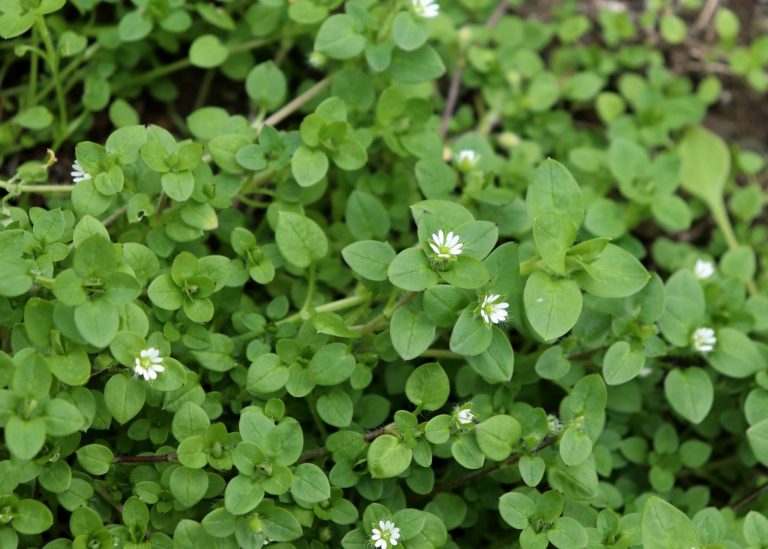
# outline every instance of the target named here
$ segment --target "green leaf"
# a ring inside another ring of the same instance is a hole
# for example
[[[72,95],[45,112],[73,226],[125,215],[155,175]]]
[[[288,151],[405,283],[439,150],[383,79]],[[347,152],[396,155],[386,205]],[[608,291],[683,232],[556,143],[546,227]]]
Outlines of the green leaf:
[[[631,254],[625,250],[609,243],[597,259],[591,262],[586,270],[576,273],[575,279],[584,290],[598,297],[618,298],[633,295],[642,289],[651,277],[643,265]]]
[[[206,442],[202,435],[193,435],[187,437],[182,440],[177,449],[177,453],[179,461],[182,465],[189,468],[200,469],[208,464],[208,457],[206,451]]]
[[[311,503],[319,503],[331,497],[331,489],[329,481],[325,474],[318,466],[309,463],[305,463],[296,467],[293,471],[293,482],[290,490],[292,496],[299,500]]]
[[[174,282],[170,275],[165,274],[159,276],[152,281],[147,290],[147,294],[153,304],[162,309],[169,310],[177,310],[181,308],[183,303],[183,295],[181,290]]]
[[[41,502],[31,499],[24,499],[19,502],[14,515],[12,523],[13,529],[22,534],[29,535],[39,534],[49,529],[53,524],[53,515],[47,506]]]
[[[403,50],[410,51],[414,50],[422,46],[426,41],[428,37],[428,29],[425,23],[421,19],[417,19],[410,13],[406,11],[401,11],[394,19],[392,30],[392,36],[396,45]]]
[[[603,377],[608,385],[620,385],[629,381],[637,376],[645,364],[645,357],[643,353],[636,350],[632,350],[629,344],[625,341],[618,341],[613,344],[606,353],[603,359],[602,365],[603,369]]]
[[[703,369],[696,367],[682,369],[673,369],[667,374],[664,384],[664,391],[667,399],[677,413],[692,423],[697,424],[704,420],[711,408],[714,400],[714,389],[711,379]]]
[[[665,284],[665,308],[659,320],[659,326],[663,335],[673,344],[679,346],[689,346],[689,339],[693,330],[701,326],[705,318],[705,297],[701,285],[690,270],[684,269],[672,275]]]
[[[745,378],[765,369],[765,360],[751,339],[743,333],[733,328],[725,327],[716,332],[717,341],[714,351],[706,355],[706,359],[712,367],[724,375],[735,378]]]
[[[119,326],[119,311],[117,307],[111,303],[103,299],[87,302],[79,305],[75,308],[74,315],[75,323],[80,334],[87,342],[97,347],[104,347],[108,346],[118,332]]]
[[[248,369],[246,388],[251,394],[267,394],[278,390],[285,386],[289,377],[289,371],[287,367],[281,363],[280,358],[276,355],[270,353],[266,353],[255,360]]]
[[[349,230],[356,239],[362,240],[374,238],[386,238],[390,228],[390,220],[383,203],[374,195],[364,192],[355,190],[348,196],[345,217]]]
[[[546,265],[556,273],[564,276],[566,272],[565,260],[567,252],[575,240],[576,234],[576,227],[567,219],[558,214],[550,213],[545,213],[534,219],[533,228],[533,236],[537,251]]]
[[[436,327],[422,311],[408,307],[400,307],[391,318],[390,325],[390,335],[393,346],[403,360],[410,360],[419,356],[427,349],[434,339]]]
[[[227,484],[225,491],[224,498],[225,508],[231,513],[235,515],[244,515],[257,507],[264,497],[264,491],[257,479],[253,479],[242,475],[238,475],[231,479]]]
[[[761,513],[754,511],[747,512],[747,514],[742,525],[742,529],[744,537],[747,543],[753,546],[763,546],[768,544],[768,519]]]
[[[719,203],[722,198],[723,192],[730,170],[730,154],[724,141],[716,134],[702,127],[698,126],[689,129],[681,142],[679,152],[681,160],[680,178],[682,187],[688,192],[709,204]]]
[[[447,375],[439,363],[433,362],[418,367],[409,376],[405,386],[405,391],[408,398],[411,402],[422,409],[429,411],[433,411],[442,407],[446,402],[449,396],[450,390],[450,383]]]
[[[90,474],[99,476],[104,475],[109,471],[113,463],[114,455],[108,447],[100,444],[91,444],[80,447],[76,452],[78,462],[83,469]]]
[[[445,66],[441,58],[434,48],[428,45],[424,45],[419,48],[412,51],[407,51],[400,49],[395,51],[392,56],[389,72],[393,79],[408,84],[414,84],[434,80],[441,77],[446,71]]]
[[[276,241],[281,254],[290,262],[298,267],[307,267],[311,264],[325,257],[328,252],[328,240],[320,226],[312,220],[299,214],[284,211],[279,213],[276,231]]]
[[[145,14],[143,10],[136,9],[125,14],[120,20],[118,28],[118,33],[121,40],[127,42],[133,42],[141,40],[147,36],[152,31],[153,23],[149,14]]]
[[[580,188],[570,172],[561,164],[549,158],[537,168],[533,182],[529,185],[526,198],[527,207],[530,218],[535,220],[540,216],[546,214],[554,214],[569,222],[576,228],[580,227],[584,216],[584,210]]]
[[[172,199],[181,202],[186,201],[193,193],[195,184],[193,175],[188,171],[182,171],[180,172],[169,172],[162,175],[161,180],[161,184],[164,192]]]
[[[412,451],[401,441],[397,438],[387,433],[376,438],[369,447],[367,454],[368,470],[373,478],[389,478],[396,477],[407,469],[411,462],[412,456]]]
[[[137,415],[141,410],[144,404],[146,396],[146,386],[144,382],[136,378],[132,378],[124,374],[119,374],[111,377],[107,382],[104,389],[105,402],[107,407],[112,415],[119,423],[124,424]]]
[[[13,121],[21,127],[34,130],[41,130],[48,127],[53,121],[53,115],[45,106],[36,106],[23,110],[13,118]]]
[[[481,287],[488,283],[490,279],[490,275],[484,264],[477,259],[466,255],[460,255],[448,270],[439,271],[439,276],[448,283],[458,288],[467,289],[476,289]]]
[[[41,449],[45,441],[46,432],[44,418],[38,417],[27,420],[21,418],[13,414],[8,421],[5,427],[5,442],[12,455],[18,459],[23,460],[31,460]]]
[[[580,315],[582,306],[582,296],[578,286],[574,281],[567,279],[556,279],[540,271],[531,274],[526,283],[524,291],[524,304],[526,316],[533,330],[545,340],[555,339],[567,333],[576,323]]]
[[[436,285],[439,280],[439,276],[431,267],[427,258],[421,249],[413,248],[409,248],[399,253],[392,261],[388,267],[387,274],[390,282],[394,285],[400,288],[411,291],[422,291],[432,286]]]
[[[310,148],[302,145],[294,153],[291,159],[291,168],[292,174],[298,184],[303,187],[310,187],[321,181],[328,171],[329,163],[327,155],[323,151]]]
[[[471,309],[465,309],[459,317],[452,331],[449,344],[451,351],[467,356],[474,356],[479,355],[487,350],[492,343],[494,331]]]
[[[347,379],[354,371],[356,362],[354,357],[349,352],[349,348],[344,343],[330,343],[320,348],[313,356],[309,364],[309,369],[315,382],[319,385],[328,386],[338,385]]]
[[[519,471],[522,478],[526,485],[533,487],[537,486],[541,481],[546,469],[546,465],[543,459],[539,456],[523,455],[518,462]]]
[[[46,403],[45,408],[46,431],[48,435],[55,436],[66,436],[76,432],[84,425],[83,416],[74,404],[61,398],[53,398]]]
[[[254,66],[250,71],[246,79],[246,90],[250,98],[258,105],[263,108],[272,110],[283,104],[287,90],[287,84],[286,79],[283,73],[273,61],[267,61]]]
[[[352,400],[345,391],[335,387],[330,393],[322,394],[317,401],[317,413],[324,422],[339,428],[347,427],[352,423],[354,409]]]
[[[181,466],[174,470],[169,479],[171,492],[178,502],[185,507],[191,507],[197,504],[205,495],[209,487],[209,478],[207,473],[201,469],[193,469]]]
[[[521,434],[521,427],[518,421],[514,418],[508,415],[495,415],[476,425],[474,430],[478,446],[487,457],[495,461],[501,461],[509,457]]]
[[[564,463],[569,466],[579,466],[591,456],[593,444],[589,436],[579,427],[573,426],[564,430],[559,442],[559,449],[560,455]]]
[[[82,277],[102,277],[114,271],[117,265],[117,253],[113,244],[108,240],[98,235],[94,235],[79,243],[75,251],[73,259],[73,267],[76,273]]]
[[[536,511],[536,506],[532,500],[527,496],[521,493],[514,492],[510,492],[501,496],[499,500],[499,512],[503,520],[512,527],[521,530],[527,527],[529,523],[529,519],[535,515]]]
[[[342,256],[346,263],[358,274],[364,278],[375,281],[383,281],[387,279],[387,270],[394,259],[396,255],[392,247],[387,243],[370,240],[364,240],[347,245],[342,251]]]
[[[195,66],[208,69],[222,65],[226,61],[229,54],[228,50],[215,35],[207,34],[198,37],[193,41],[189,49],[189,61]]]
[[[644,549],[668,549],[672,547],[693,547],[698,546],[699,542],[695,527],[688,517],[674,506],[655,496],[651,496],[647,501],[643,509],[641,522],[642,542]]]
[[[330,17],[325,20],[318,31],[315,38],[314,49],[319,52],[324,54],[333,59],[349,59],[361,53],[365,45],[365,39],[356,31],[355,22],[352,16],[345,14],[337,14]]]
[[[587,547],[588,541],[587,531],[578,521],[573,518],[564,516],[558,518],[555,522],[552,528],[547,531],[547,537],[552,544],[559,549],[579,549]]]
[[[490,344],[486,350],[479,354],[471,356],[467,356],[466,359],[474,371],[484,378],[487,382],[494,383],[504,383],[509,381],[512,377],[514,369],[514,353],[511,345],[505,333],[499,327],[492,327],[492,338]]]
[[[135,125],[120,128],[111,133],[107,139],[105,145],[105,149],[108,155],[115,156],[121,164],[126,165],[131,163],[137,159],[141,148],[147,139],[147,131],[143,125]]]
[[[93,180],[86,180],[78,183],[74,188],[71,194],[72,204],[76,213],[82,216],[85,215],[99,216],[108,209],[112,202],[112,197],[101,194],[97,189]]]
[[[46,358],[47,363],[50,370],[53,375],[65,384],[73,386],[80,386],[86,384],[91,374],[91,365],[88,356],[83,349],[79,347],[75,347],[69,351],[66,355],[51,355]]]

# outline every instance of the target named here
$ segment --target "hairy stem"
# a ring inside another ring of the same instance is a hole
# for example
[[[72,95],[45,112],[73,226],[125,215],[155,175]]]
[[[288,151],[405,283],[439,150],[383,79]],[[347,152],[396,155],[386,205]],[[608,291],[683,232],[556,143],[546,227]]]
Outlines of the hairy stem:
[[[268,117],[262,122],[256,122],[252,125],[259,129],[267,125],[272,126],[276,125],[302,107],[306,103],[312,100],[326,89],[330,84],[333,76],[329,76],[318,82],[274,113]]]
[[[59,118],[60,133],[65,133],[68,123],[68,119],[66,101],[62,80],[59,70],[59,57],[53,45],[44,16],[40,15],[36,20],[36,24],[47,53],[47,60],[55,86],[56,93],[59,112]]]

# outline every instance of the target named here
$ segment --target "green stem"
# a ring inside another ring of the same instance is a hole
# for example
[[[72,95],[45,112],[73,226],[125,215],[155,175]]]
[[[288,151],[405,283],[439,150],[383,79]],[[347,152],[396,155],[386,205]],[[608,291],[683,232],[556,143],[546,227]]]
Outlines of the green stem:
[[[328,439],[328,432],[324,423],[319,415],[317,411],[317,404],[316,399],[311,392],[305,396],[307,404],[316,426],[319,431],[321,435],[323,440]]]
[[[194,106],[195,110],[201,108],[204,104],[207,98],[210,91],[212,82],[216,72],[215,70],[211,69],[206,72],[198,91]]]
[[[731,250],[741,247],[737,238],[723,201],[721,197],[708,203],[712,216],[723,235],[728,246]],[[751,279],[747,281],[747,287],[751,297],[759,294],[754,280]]]
[[[309,311],[314,294],[316,281],[316,269],[314,265],[309,267],[307,274],[308,278],[307,277],[308,282],[307,293],[303,304],[298,314],[303,317]]]
[[[526,276],[532,273],[537,268],[540,261],[539,255],[534,255],[534,256],[524,261],[519,264],[519,271],[521,276]]]
[[[376,41],[380,42],[386,38],[391,30],[395,18],[399,13],[402,5],[402,1],[398,0],[393,6],[384,22],[380,28]]]
[[[47,61],[50,68],[56,92],[60,118],[59,123],[61,129],[61,133],[65,132],[68,124],[67,115],[66,98],[64,92],[63,85],[59,71],[59,59],[52,42],[44,16],[39,15],[36,21],[43,43],[47,52]]]
[[[0,181],[0,189],[6,190],[7,192],[16,194],[19,193],[49,193],[70,192],[74,189],[74,185],[63,184],[39,185],[19,185],[4,181]]]
[[[117,85],[113,88],[113,92],[120,91],[126,87],[142,85],[155,79],[184,69],[193,66],[189,58],[184,58],[176,61],[156,68],[146,72],[121,85]],[[272,39],[258,39],[229,47],[229,53],[236,53],[259,48],[272,42]]]
[[[31,51],[30,62],[29,87],[28,88],[28,107],[34,106],[37,87],[38,63],[39,58],[36,47]],[[32,33],[32,44],[37,45],[37,29],[33,26]]]
[[[410,291],[403,294],[396,302],[392,303],[393,298],[390,299],[390,303],[384,308],[384,311],[365,324],[357,326],[351,328],[365,334],[370,333],[382,326],[391,318],[395,311],[412,299],[416,294]]]
[[[370,299],[370,296],[366,294],[360,294],[318,306],[314,309],[315,313],[332,312],[347,309],[366,302]],[[289,316],[275,323],[279,325],[308,319],[309,315],[309,311],[299,312]]]

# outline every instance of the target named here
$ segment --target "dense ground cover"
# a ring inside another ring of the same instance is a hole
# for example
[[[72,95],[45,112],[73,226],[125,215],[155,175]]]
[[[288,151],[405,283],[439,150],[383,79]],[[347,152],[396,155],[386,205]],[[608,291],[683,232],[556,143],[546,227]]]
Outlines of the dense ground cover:
[[[2,0],[0,4],[0,395],[0,547],[95,548],[403,547],[407,549],[464,547],[701,549],[768,547],[768,286],[764,213],[768,15],[761,3],[702,0],[506,2],[487,0],[261,0],[253,2]]]

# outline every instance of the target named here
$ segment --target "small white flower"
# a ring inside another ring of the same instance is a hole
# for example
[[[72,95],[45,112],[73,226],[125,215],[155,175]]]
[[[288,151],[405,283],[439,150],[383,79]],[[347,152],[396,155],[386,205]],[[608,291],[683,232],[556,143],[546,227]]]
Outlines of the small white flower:
[[[480,306],[480,315],[487,324],[497,324],[506,321],[508,316],[508,310],[509,305],[507,302],[499,301],[502,297],[497,294],[489,294],[484,297]]]
[[[383,549],[389,549],[389,548],[397,545],[400,537],[400,529],[390,520],[380,520],[378,524],[379,528],[373,528],[372,531],[371,540],[376,548]]]
[[[307,61],[309,65],[315,68],[321,68],[325,65],[327,61],[327,57],[323,53],[316,51],[312,51],[308,57]]]
[[[469,407],[464,409],[460,410],[456,413],[456,418],[459,424],[464,425],[469,425],[473,423],[477,416]]]
[[[654,372],[651,368],[646,366],[641,369],[638,374],[639,377],[644,378],[648,377]]]
[[[165,370],[164,366],[162,366],[163,360],[158,349],[151,347],[140,351],[140,356],[135,358],[134,372],[148,381],[157,379],[159,373]]]
[[[432,239],[429,244],[434,253],[440,258],[447,259],[461,254],[463,245],[460,241],[459,236],[454,234],[453,232],[448,232],[447,236],[441,228],[438,232],[432,235]]]
[[[710,261],[698,259],[694,266],[694,273],[696,277],[700,280],[704,280],[709,278],[714,275],[715,269],[714,264]]]
[[[84,181],[92,179],[92,176],[86,172],[76,159],[72,166],[72,170],[71,175],[75,184]]]
[[[563,425],[559,418],[552,414],[547,415],[548,427],[550,433],[556,434],[560,433],[563,429]]]
[[[459,169],[464,172],[472,171],[477,165],[480,159],[480,155],[472,149],[465,149],[458,152],[454,157],[455,162]]]
[[[701,327],[694,331],[692,338],[692,344],[694,349],[699,352],[704,353],[712,351],[716,345],[717,339],[715,335],[715,331],[711,328],[707,327]]]
[[[439,12],[439,4],[434,0],[412,0],[413,10],[418,17],[427,18],[433,18],[438,16]]]

